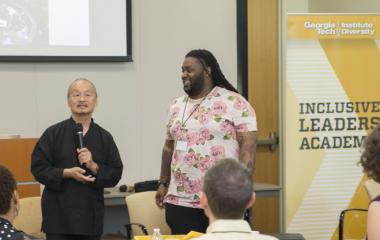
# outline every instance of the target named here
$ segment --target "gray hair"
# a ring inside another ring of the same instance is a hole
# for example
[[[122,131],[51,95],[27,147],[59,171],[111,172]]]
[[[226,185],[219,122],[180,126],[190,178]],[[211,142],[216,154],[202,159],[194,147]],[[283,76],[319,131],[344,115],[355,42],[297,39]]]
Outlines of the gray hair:
[[[74,80],[69,86],[67,93],[67,98],[69,98],[73,85],[80,81],[85,81],[89,83],[90,83],[93,88],[95,92],[96,97],[98,96],[97,93],[97,91],[95,85],[89,80],[85,78],[78,78]]]
[[[216,165],[209,169],[205,176],[204,181],[203,191],[206,195],[208,200],[208,204],[212,212],[217,219],[242,219],[247,206],[251,199],[253,192],[253,183],[252,176],[247,167],[234,159],[224,159],[219,161]]]

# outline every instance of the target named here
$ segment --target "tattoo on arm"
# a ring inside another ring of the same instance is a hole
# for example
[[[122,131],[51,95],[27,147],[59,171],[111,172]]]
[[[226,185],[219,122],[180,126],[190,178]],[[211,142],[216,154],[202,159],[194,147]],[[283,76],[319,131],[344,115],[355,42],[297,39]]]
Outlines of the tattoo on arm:
[[[255,167],[256,149],[256,142],[257,136],[256,132],[252,131],[248,132],[237,132],[237,140],[239,145],[240,151],[239,156],[239,160],[244,164],[251,170],[251,171],[253,175]]]
[[[160,181],[162,181],[167,183],[171,182],[170,181],[171,168],[170,170],[172,157],[174,150],[174,140],[166,140],[162,151],[162,157],[161,168]]]

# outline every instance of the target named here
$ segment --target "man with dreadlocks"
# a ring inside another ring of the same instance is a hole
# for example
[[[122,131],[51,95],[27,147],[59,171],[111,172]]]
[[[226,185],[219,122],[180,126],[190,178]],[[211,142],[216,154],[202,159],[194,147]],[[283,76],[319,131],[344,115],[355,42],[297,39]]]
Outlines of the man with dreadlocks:
[[[203,183],[203,178],[208,169],[221,159],[228,158],[238,159],[253,172],[255,160],[256,144],[256,132],[257,128],[255,112],[251,106],[226,79],[222,72],[216,59],[211,52],[202,49],[189,51],[182,65],[182,79],[185,95],[176,99],[170,107],[167,125],[167,135],[163,149],[159,187],[156,194],[156,203],[161,208],[166,207],[166,220],[171,229],[173,234],[185,234],[191,230],[205,232],[208,225],[208,219],[200,206],[200,194]]]

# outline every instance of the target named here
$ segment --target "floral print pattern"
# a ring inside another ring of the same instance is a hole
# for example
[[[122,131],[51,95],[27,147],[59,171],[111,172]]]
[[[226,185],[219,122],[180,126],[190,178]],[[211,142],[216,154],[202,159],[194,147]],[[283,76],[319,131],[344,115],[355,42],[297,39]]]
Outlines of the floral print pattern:
[[[200,208],[199,203],[199,195],[202,189],[204,173],[218,161],[226,157],[238,159],[239,153],[239,148],[236,136],[237,132],[257,131],[255,111],[248,102],[239,94],[220,87],[214,87],[214,89],[207,95],[205,99],[194,100],[184,96],[177,98],[171,106],[169,110],[167,125],[167,140],[182,141],[187,142],[187,150],[174,149],[171,165],[171,180],[168,193],[165,198],[165,202],[182,206]]]

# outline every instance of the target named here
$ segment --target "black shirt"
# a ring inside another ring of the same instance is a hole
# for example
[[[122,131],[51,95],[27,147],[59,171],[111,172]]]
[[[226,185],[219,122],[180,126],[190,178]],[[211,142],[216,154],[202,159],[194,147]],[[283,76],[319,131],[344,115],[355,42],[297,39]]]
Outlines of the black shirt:
[[[15,229],[9,221],[5,219],[0,217],[0,239],[15,240],[23,240],[24,238],[24,236],[22,232]]]
[[[88,183],[84,184],[70,178],[69,179],[63,178],[63,170],[66,168],[71,168],[79,165],[77,155],[78,142],[75,130],[75,121],[71,118],[54,125],[48,128],[42,135],[36,145],[32,154],[32,162],[31,169],[34,176],[39,182],[45,185],[44,191],[42,197],[42,212],[43,218],[42,229],[49,234],[101,235],[103,230],[104,204],[103,187],[114,187],[121,178],[123,166],[121,160],[117,147],[110,133],[105,130],[95,123],[91,122],[89,129],[84,138],[84,145],[92,154],[93,161],[97,163],[99,167],[94,183]]]

